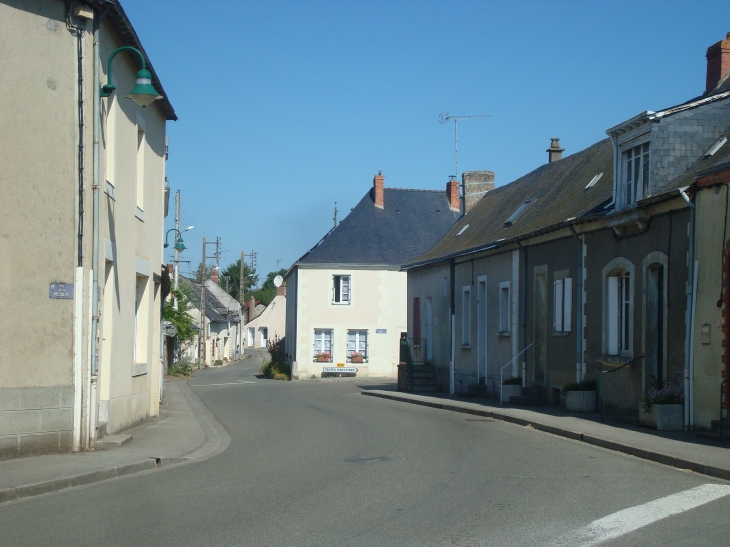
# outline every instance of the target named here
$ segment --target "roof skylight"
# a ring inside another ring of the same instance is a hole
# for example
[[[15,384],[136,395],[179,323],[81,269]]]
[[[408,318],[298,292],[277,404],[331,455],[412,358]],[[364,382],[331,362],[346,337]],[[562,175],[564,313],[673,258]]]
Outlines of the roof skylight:
[[[602,178],[603,174],[603,172],[600,173],[595,175],[587,185],[584,190],[587,190],[592,187]]]
[[[463,226],[456,235],[456,236],[460,236],[469,226],[469,224],[467,224]]]
[[[530,198],[525,201],[520,206],[507,220],[505,223],[505,228],[513,225],[530,205],[534,200],[534,198]]]
[[[710,149],[705,153],[704,158],[708,158],[715,154],[727,141],[727,137],[721,137],[718,141],[714,143]]]

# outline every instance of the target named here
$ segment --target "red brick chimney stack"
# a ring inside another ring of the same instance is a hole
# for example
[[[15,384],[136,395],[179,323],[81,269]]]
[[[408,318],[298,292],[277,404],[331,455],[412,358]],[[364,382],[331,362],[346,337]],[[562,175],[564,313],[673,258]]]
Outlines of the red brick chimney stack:
[[[730,71],[730,32],[728,32],[726,38],[709,47],[706,54],[707,62],[706,85],[705,95],[709,94],[717,85]]]
[[[212,270],[210,279],[214,282],[214,283],[219,284],[219,273],[217,268],[215,266]]]
[[[460,212],[461,209],[460,204],[459,186],[458,182],[455,178],[449,181],[448,181],[446,186],[447,198],[449,202],[450,209],[454,211]]]
[[[282,285],[277,288],[277,296],[286,296],[286,283],[283,283]]]
[[[384,210],[384,177],[380,170],[374,178],[373,183],[373,188],[374,194],[373,196],[374,206]]]

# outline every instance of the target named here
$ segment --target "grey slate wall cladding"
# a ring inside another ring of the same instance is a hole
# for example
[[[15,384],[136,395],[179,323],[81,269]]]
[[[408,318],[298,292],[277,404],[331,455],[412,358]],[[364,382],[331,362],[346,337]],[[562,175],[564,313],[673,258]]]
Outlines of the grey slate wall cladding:
[[[37,454],[70,451],[72,447],[73,405],[73,386],[56,386],[52,387],[14,388],[0,389],[0,459],[4,459]]]
[[[653,124],[651,149],[652,193],[668,184],[675,178],[685,172],[730,126],[730,99],[717,102],[675,114],[657,124]]]

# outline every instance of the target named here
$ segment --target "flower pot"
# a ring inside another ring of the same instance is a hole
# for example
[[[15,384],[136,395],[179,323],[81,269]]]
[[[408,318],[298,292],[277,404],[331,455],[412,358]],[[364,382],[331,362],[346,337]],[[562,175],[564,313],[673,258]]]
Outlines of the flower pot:
[[[659,430],[674,431],[679,431],[683,430],[683,404],[653,404],[647,414],[644,410],[644,404],[640,403],[640,424],[649,427]]]
[[[502,393],[501,403],[508,403],[511,396],[520,396],[521,394],[522,386],[518,385],[501,385]]]
[[[576,412],[595,413],[597,408],[596,399],[596,391],[567,391],[565,394],[565,407],[568,412]]]
[[[362,357],[351,357],[350,361],[352,362],[350,363],[362,363],[364,362],[364,358]]]
[[[329,358],[323,357],[317,357],[316,360],[318,362],[329,362],[330,360]]]

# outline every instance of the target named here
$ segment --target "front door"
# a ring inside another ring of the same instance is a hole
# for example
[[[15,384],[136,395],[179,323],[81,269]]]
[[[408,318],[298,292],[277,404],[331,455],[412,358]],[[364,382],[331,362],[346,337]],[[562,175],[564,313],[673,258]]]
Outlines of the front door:
[[[426,299],[426,360],[432,361],[433,357],[433,319],[432,300],[429,296]]]

